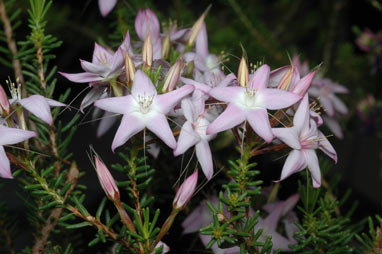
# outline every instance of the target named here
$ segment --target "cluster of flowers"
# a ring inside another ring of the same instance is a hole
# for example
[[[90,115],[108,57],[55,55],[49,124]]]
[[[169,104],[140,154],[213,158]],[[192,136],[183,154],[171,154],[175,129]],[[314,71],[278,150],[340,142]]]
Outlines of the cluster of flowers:
[[[313,186],[317,188],[321,185],[321,174],[315,149],[320,149],[337,163],[336,151],[317,127],[326,122],[337,136],[343,136],[335,119],[336,113],[346,114],[347,110],[346,106],[334,93],[347,93],[346,88],[325,78],[315,76],[315,71],[310,72],[306,62],[302,65],[296,56],[292,64],[271,71],[267,64],[258,64],[254,70],[249,70],[247,60],[242,56],[237,74],[225,74],[221,67],[225,57],[209,53],[207,32],[204,21],[207,11],[199,18],[192,28],[178,29],[176,23],[171,23],[161,32],[159,20],[150,9],[140,10],[135,21],[135,29],[140,41],[131,44],[129,33],[115,52],[96,44],[94,49],[92,62],[81,60],[81,66],[85,72],[73,74],[60,72],[65,78],[78,83],[88,83],[91,89],[82,102],[81,111],[91,105],[105,112],[98,130],[98,135],[105,133],[117,118],[108,116],[115,114],[123,115],[111,146],[113,151],[124,144],[132,137],[146,128],[172,149],[175,157],[184,153],[193,146],[201,168],[208,181],[213,177],[213,159],[209,143],[220,132],[236,128],[242,137],[246,131],[252,131],[267,143],[283,143],[291,149],[282,170],[280,181],[299,171],[308,168],[312,177]],[[65,106],[65,104],[36,95],[21,99],[20,88],[10,83],[12,99],[8,100],[4,90],[0,89],[1,122],[0,131],[0,177],[12,178],[9,162],[3,146],[18,143],[36,136],[35,132],[26,130],[24,108],[48,124],[52,125],[51,106]],[[257,227],[265,228],[274,238],[277,247],[287,250],[287,246],[292,242],[293,224],[284,221],[288,236],[288,240],[276,232],[277,223],[281,217],[294,221],[295,215],[288,215],[298,200],[298,196],[292,196],[289,200],[269,205],[263,208],[270,213],[267,218],[261,220]],[[107,167],[96,157],[95,159],[96,169],[103,189],[111,200],[119,199],[119,191]],[[197,185],[198,171],[195,171],[179,188],[173,203],[174,209],[182,209],[191,198]],[[193,222],[196,213],[200,215],[206,213],[203,203],[184,223],[185,233],[192,232],[211,221],[210,217],[200,220],[200,225]],[[310,105],[309,96],[318,97],[321,104],[326,110],[326,115],[322,117],[315,101]],[[171,129],[168,119],[172,119],[178,125]],[[179,131],[179,138],[175,140],[174,131]],[[203,243],[207,243],[208,239],[202,238]],[[238,253],[235,248],[229,253]],[[180,131],[173,129],[181,126]]]
[[[94,102],[94,106],[109,112],[123,115],[121,122],[112,144],[113,150],[127,142],[130,138],[146,128],[153,133],[174,151],[175,156],[182,154],[191,147],[195,146],[197,158],[207,179],[211,179],[213,172],[213,163],[209,142],[218,133],[248,123],[255,133],[268,143],[272,142],[275,138],[283,142],[293,149],[290,153],[282,170],[281,180],[296,172],[308,167],[312,175],[314,187],[320,186],[321,178],[315,149],[319,148],[336,161],[337,157],[335,151],[326,138],[317,128],[323,121],[320,115],[310,109],[307,91],[315,75],[314,71],[307,74],[300,72],[303,68],[295,64],[270,71],[270,66],[263,64],[250,74],[245,58],[241,59],[237,77],[233,73],[226,75],[221,69],[222,58],[209,53],[206,27],[204,23],[205,12],[198,20],[191,29],[178,30],[174,23],[161,34],[158,19],[150,9],[139,12],[135,22],[136,32],[141,42],[131,45],[128,32],[120,48],[114,53],[96,44],[94,50],[92,62],[81,60],[81,65],[85,72],[76,74],[60,73],[73,82],[90,83],[92,89],[82,104],[82,108]],[[281,129],[271,125],[267,110],[278,110],[288,108],[287,114],[294,115],[293,122]],[[338,90],[334,89],[319,90],[321,100],[330,105],[339,105],[339,99],[332,94]],[[176,123],[183,123],[177,142],[166,118],[172,117]],[[169,62],[169,51],[175,48],[179,57],[171,66]],[[112,118],[105,118],[106,122]]]

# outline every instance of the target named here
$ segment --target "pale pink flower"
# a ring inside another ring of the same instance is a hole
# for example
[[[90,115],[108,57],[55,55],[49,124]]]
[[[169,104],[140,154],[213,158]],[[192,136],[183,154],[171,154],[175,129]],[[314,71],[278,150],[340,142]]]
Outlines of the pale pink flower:
[[[316,188],[320,186],[321,182],[321,174],[315,149],[319,148],[321,150],[336,162],[337,162],[337,155],[333,147],[322,133],[317,129],[317,125],[315,121],[310,119],[310,113],[308,95],[306,94],[300,104],[293,119],[293,127],[287,128],[273,128],[272,131],[275,136],[293,149],[290,153],[283,167],[280,181],[295,173],[300,171],[307,167],[312,175],[313,186]]]
[[[143,71],[138,70],[135,75],[134,81],[132,86],[131,95],[102,99],[95,102],[95,106],[104,110],[115,113],[123,114],[122,120],[112,144],[112,150],[122,145],[134,135],[147,127],[152,132],[158,136],[165,144],[174,149],[176,148],[176,142],[167,120],[166,116],[174,107],[182,99],[194,90],[193,86],[187,85],[165,94],[157,94],[156,88],[151,81]]]
[[[279,89],[275,89],[267,88],[270,70],[268,65],[263,65],[255,72],[250,81],[249,87],[233,86],[215,88],[209,91],[209,95],[218,100],[223,101],[228,103],[227,107],[223,113],[213,122],[208,127],[206,132],[208,135],[217,133],[234,127],[248,120],[248,122],[254,131],[268,143],[272,141],[273,137],[267,111],[267,109],[275,110],[288,107],[300,100],[301,96]]]
[[[205,118],[206,112],[204,104],[204,99],[200,97],[193,100],[190,98],[183,99],[181,104],[186,121],[182,127],[178,140],[177,146],[174,152],[174,157],[184,153],[188,149],[195,145],[196,155],[203,171],[208,180],[210,180],[213,174],[213,164],[211,151],[209,145],[209,141],[217,135],[207,135],[206,132],[207,126],[211,123]]]

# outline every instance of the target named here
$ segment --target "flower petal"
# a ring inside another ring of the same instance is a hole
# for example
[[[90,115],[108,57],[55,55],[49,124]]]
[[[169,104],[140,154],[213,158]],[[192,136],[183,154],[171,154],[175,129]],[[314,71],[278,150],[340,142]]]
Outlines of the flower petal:
[[[292,67],[293,66],[287,65],[282,67],[281,67],[270,72],[269,79],[269,84],[268,86],[272,88],[277,88],[281,80],[284,76]]]
[[[120,146],[127,142],[130,138],[139,132],[144,129],[144,125],[142,121],[138,118],[131,115],[124,115],[122,118],[121,123],[115,135],[112,145],[112,151],[114,152],[115,149]]]
[[[185,117],[190,123],[194,123],[197,119],[199,115],[199,113],[196,108],[192,102],[191,98],[186,98],[182,100],[181,105],[183,112],[183,113]]]
[[[9,159],[8,159],[4,149],[3,146],[0,146],[0,176],[1,178],[5,178],[12,179],[13,177],[11,172]]]
[[[158,95],[154,98],[154,102],[157,107],[158,105],[158,107],[163,114],[167,114],[169,112],[185,97],[193,92],[194,88],[192,85],[186,85],[174,90],[170,92],[164,94]]]
[[[301,96],[304,96],[307,91],[311,85],[315,74],[315,71],[312,72],[305,76],[301,79],[292,87],[291,88],[291,92]]]
[[[316,153],[314,149],[305,149],[303,152],[304,155],[307,163],[308,168],[311,174],[313,183],[313,187],[316,188],[320,187],[321,183],[321,174],[319,166],[318,159]]]
[[[208,141],[202,140],[202,141],[196,144],[196,155],[203,171],[203,172],[208,180],[212,179],[213,171],[213,164],[211,151],[209,146]]]
[[[222,114],[221,114],[207,127],[206,134],[209,135],[215,134],[229,129],[234,127],[244,122],[245,118],[245,114],[242,110],[232,103],[230,103]]]
[[[116,4],[117,2],[117,0],[98,0],[98,3],[100,11],[102,16],[105,17],[109,14]]]
[[[254,131],[268,143],[272,141],[273,137],[272,131],[266,109],[259,108],[259,109],[252,110],[248,110],[246,113],[246,118]]]
[[[202,214],[203,210],[203,203],[202,203],[191,212],[184,221],[183,220],[182,226],[184,229],[183,234],[191,233],[196,232],[202,227],[203,222],[201,219]],[[212,217],[211,220],[212,222]]]
[[[168,146],[173,149],[177,148],[176,147],[176,141],[171,130],[165,115],[161,114],[157,114],[157,115],[148,121],[146,123],[146,127],[165,143]]]
[[[299,107],[298,107],[293,120],[293,124],[299,134],[300,134],[304,131],[308,130],[309,128],[310,111],[309,106],[308,94],[306,94],[301,101]]]
[[[140,96],[154,96],[158,93],[157,92],[155,87],[149,78],[143,71],[139,70],[137,70],[135,74],[134,81],[132,86],[131,95],[136,99]]]
[[[271,110],[275,110],[285,108],[290,106],[294,104],[300,100],[301,96],[279,89],[278,89],[267,88],[259,90],[256,94],[256,98],[257,97],[261,98],[260,102],[261,106]]]
[[[125,114],[131,111],[132,105],[133,107],[134,100],[131,95],[127,95],[129,96],[116,97],[108,98],[101,99],[94,102],[94,106],[95,106],[104,110],[110,112],[121,114]]]
[[[340,139],[343,139],[343,135],[341,127],[339,123],[335,118],[336,117],[332,117],[326,116],[325,115],[321,118],[323,118],[323,121],[325,124],[336,137]]]
[[[238,96],[244,92],[245,92],[245,88],[244,87],[234,86],[230,86],[226,87],[217,87],[212,89],[208,92],[210,96],[220,101],[229,102],[233,102]]]
[[[36,133],[32,131],[28,131],[20,129],[14,128],[10,128],[0,125],[0,146],[17,144],[18,143],[26,140],[33,137],[36,137]]]
[[[191,122],[187,121],[186,121],[182,127],[179,136],[177,145],[175,150],[174,151],[174,156],[177,156],[186,152],[189,148],[193,146],[201,140],[200,136],[193,129]]]
[[[40,119],[45,122],[51,125],[53,121],[51,113],[50,107],[47,101],[43,96],[39,95],[32,95],[32,96],[22,99],[19,101],[22,106],[33,114]]]
[[[69,73],[59,72],[59,74],[60,74],[69,80],[76,83],[87,83],[92,82],[101,81],[103,78],[97,74],[93,73],[83,72],[85,73]]]
[[[320,102],[322,106],[326,111],[327,115],[331,116],[332,117],[333,117],[335,112],[334,113],[334,108],[332,102],[333,104],[332,100],[331,100],[326,96],[321,96],[319,99]]]
[[[197,55],[201,56],[204,60],[208,55],[208,40],[206,27],[204,22],[203,22],[196,39],[195,45],[196,49],[195,50]]]
[[[268,84],[270,71],[270,67],[267,65],[265,64],[258,68],[252,77],[249,83],[251,89],[262,89],[266,88]]]
[[[46,98],[45,99],[50,107],[60,107],[67,106],[67,105],[58,101],[52,99]]]
[[[347,114],[348,112],[348,110],[346,106],[337,96],[333,95],[332,99],[333,105],[336,111],[342,114]]]
[[[290,127],[292,128],[272,128],[272,132],[274,136],[275,136],[290,147],[294,149],[301,149],[300,141],[299,138],[299,134],[294,127]]]
[[[104,76],[109,70],[110,68],[107,66],[103,64],[91,63],[87,61],[80,59],[81,66],[83,70],[88,73],[92,73],[96,74],[100,76]]]
[[[84,109],[92,104],[101,97],[105,92],[106,95],[106,88],[101,86],[97,86],[93,88],[86,94],[86,95],[82,101],[80,106],[80,110],[83,114],[83,111]]]
[[[99,64],[101,65],[105,63],[105,61],[108,62],[112,59],[112,55],[114,55],[108,50],[107,50],[98,44],[96,42],[95,44],[92,59],[92,63]]]
[[[330,157],[337,163],[337,154],[335,150],[331,144],[324,135],[321,131],[318,131],[319,145],[319,149],[323,151],[324,153]]]
[[[181,77],[180,80],[185,84],[192,85],[196,88],[194,89],[197,90],[204,92],[202,93],[208,93],[212,88],[209,86],[199,82],[195,81],[196,80]]]
[[[97,130],[96,136],[99,138],[105,134],[114,124],[118,118],[115,114],[107,111],[105,111],[99,124]]]
[[[229,85],[235,78],[236,80],[236,76],[232,73],[231,73],[226,76],[225,77],[218,85],[218,87],[225,87]]]
[[[303,154],[300,150],[292,150],[288,156],[283,167],[280,180],[281,181],[293,174],[302,170],[307,166],[304,155]]]

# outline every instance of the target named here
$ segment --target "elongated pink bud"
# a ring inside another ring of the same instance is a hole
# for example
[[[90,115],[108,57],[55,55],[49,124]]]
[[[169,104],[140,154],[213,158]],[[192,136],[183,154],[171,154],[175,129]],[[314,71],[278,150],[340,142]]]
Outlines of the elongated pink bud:
[[[189,202],[193,195],[197,184],[198,176],[198,170],[194,170],[196,171],[186,179],[182,184],[178,190],[174,199],[173,204],[174,209],[180,210],[184,208],[187,203]]]
[[[294,69],[296,67],[290,66],[290,68],[288,70],[281,79],[278,85],[278,89],[284,90],[288,90],[291,83],[293,77]]]
[[[142,55],[142,59],[145,64],[145,67],[147,67],[151,68],[153,60],[153,47],[150,33],[147,33],[147,34],[146,38],[144,42]]]
[[[193,46],[200,31],[204,22],[204,20],[208,12],[211,7],[211,5],[210,5],[193,25],[187,39],[186,44],[188,47],[192,47]]]
[[[309,88],[311,84],[315,74],[315,71],[312,72],[308,74],[298,81],[296,85],[292,88],[291,92],[295,94],[297,94],[301,96],[304,96],[306,92]]]
[[[1,115],[6,116],[7,116],[10,114],[11,108],[8,99],[7,95],[1,85],[0,88],[0,111]]]
[[[168,92],[174,90],[175,87],[178,81],[179,80],[183,65],[183,61],[182,60],[178,60],[169,70],[166,75],[165,78],[164,84],[162,90],[164,92]]]
[[[161,52],[162,59],[167,59],[169,55],[170,50],[171,46],[170,36],[169,32],[164,39],[163,42]]]
[[[249,78],[249,72],[246,60],[243,56],[240,61],[238,72],[238,81],[239,85],[243,87],[247,87],[248,86]]]
[[[126,78],[126,82],[131,86],[134,80],[136,70],[135,69],[134,63],[131,58],[128,52],[126,50],[125,64]]]
[[[102,187],[109,199],[115,201],[115,200],[119,200],[119,191],[113,178],[105,164],[99,160],[99,159],[96,155],[95,158],[95,163],[97,175]]]

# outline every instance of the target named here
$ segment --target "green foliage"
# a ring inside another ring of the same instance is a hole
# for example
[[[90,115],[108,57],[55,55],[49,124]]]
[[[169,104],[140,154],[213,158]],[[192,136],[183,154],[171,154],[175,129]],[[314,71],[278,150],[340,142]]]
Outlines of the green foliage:
[[[199,230],[202,235],[211,235],[211,241],[207,244],[206,248],[210,248],[216,243],[221,248],[228,248],[236,246],[240,246],[240,253],[272,253],[272,242],[270,237],[262,237],[263,229],[255,230],[254,227],[258,223],[259,211],[256,211],[253,216],[250,216],[251,203],[257,195],[261,194],[261,187],[262,181],[255,178],[260,172],[254,169],[257,163],[249,163],[251,146],[247,146],[243,152],[241,158],[235,162],[229,161],[230,167],[226,174],[232,181],[223,185],[225,192],[221,191],[219,194],[219,202],[217,210],[209,201],[207,204],[211,211],[213,218],[213,223]]]
[[[379,226],[375,226],[375,224],[372,218],[370,217],[367,218],[369,230],[367,235],[364,231],[363,233],[354,235],[356,238],[361,244],[358,249],[359,253],[363,252],[365,250],[370,254],[376,254],[381,253],[382,249],[382,219],[379,215],[375,215],[376,219]]]
[[[294,236],[298,243],[297,245],[290,246],[294,253],[354,253],[354,249],[351,245],[351,242],[354,236],[354,232],[349,229],[350,223],[350,219],[349,217],[336,214],[336,208],[338,208],[339,204],[338,200],[333,200],[328,193],[323,194],[321,189],[314,189],[309,182],[308,187],[300,183],[299,182],[299,193],[304,206],[299,208],[303,216],[301,223],[296,223],[299,230],[296,232]]]

